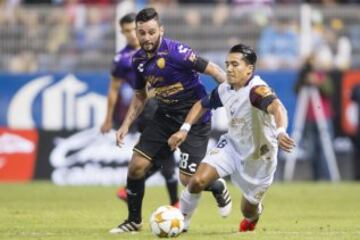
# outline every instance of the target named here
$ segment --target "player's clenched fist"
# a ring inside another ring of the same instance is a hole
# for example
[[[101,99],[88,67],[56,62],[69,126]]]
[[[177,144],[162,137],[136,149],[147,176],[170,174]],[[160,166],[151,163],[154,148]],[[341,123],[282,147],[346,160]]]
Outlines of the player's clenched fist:
[[[123,147],[122,146],[124,143],[124,139],[128,132],[128,128],[126,127],[120,127],[117,132],[116,134],[116,138],[117,144],[119,147]]]
[[[168,145],[170,146],[171,150],[175,150],[178,147],[185,141],[188,134],[186,131],[184,131],[180,130],[172,135],[168,140]]]
[[[291,151],[295,146],[294,140],[293,139],[289,137],[287,133],[282,133],[278,135],[278,143],[280,148],[287,152],[291,152]]]

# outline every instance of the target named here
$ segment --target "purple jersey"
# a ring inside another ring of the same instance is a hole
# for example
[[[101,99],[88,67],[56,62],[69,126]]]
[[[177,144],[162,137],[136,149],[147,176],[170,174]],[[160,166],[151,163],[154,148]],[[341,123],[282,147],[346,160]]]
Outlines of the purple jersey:
[[[125,47],[115,55],[111,68],[111,75],[116,79],[120,79],[132,87],[134,86],[135,73],[132,68],[132,57],[135,53],[138,50],[128,45]],[[113,119],[116,127],[122,122],[126,114],[129,105],[121,93],[126,92],[126,88],[128,88],[128,85],[124,84],[119,88],[118,97],[114,108]]]
[[[143,89],[148,82],[150,88],[154,89],[155,95],[159,102],[159,111],[176,117],[179,121],[183,121],[189,110],[195,102],[206,96],[206,90],[199,78],[199,74],[195,69],[195,62],[197,58],[196,54],[189,46],[173,40],[163,38],[158,50],[153,57],[148,57],[145,51],[141,48],[133,57],[133,68],[136,72],[136,76],[134,84],[134,89]],[[210,118],[210,114],[208,113],[203,116],[203,122],[207,122]]]
[[[113,59],[111,70],[111,74],[114,78],[121,79],[127,82],[130,86],[134,87],[135,75],[135,74],[132,68],[132,58],[135,53],[138,50],[128,45],[125,47],[115,55],[114,60]]]

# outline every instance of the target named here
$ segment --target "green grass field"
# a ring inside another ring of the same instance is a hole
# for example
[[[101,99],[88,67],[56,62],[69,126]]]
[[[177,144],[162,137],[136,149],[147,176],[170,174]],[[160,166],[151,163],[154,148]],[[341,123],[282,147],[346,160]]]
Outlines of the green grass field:
[[[354,183],[329,184],[325,183],[307,183],[281,184],[273,184],[264,201],[265,209],[256,231],[251,233],[236,233],[241,216],[239,209],[240,192],[234,187],[230,185],[230,190],[234,201],[232,215],[226,219],[221,219],[217,213],[214,200],[209,193],[204,193],[198,209],[193,218],[190,232],[178,237],[182,239],[264,239],[268,240],[291,239],[335,239],[360,239],[360,184]],[[143,216],[144,220],[144,228],[142,232],[137,234],[113,235],[108,234],[108,230],[115,226],[127,216],[126,205],[115,197],[116,187],[67,187],[55,186],[47,182],[37,182],[29,184],[0,184],[0,239],[87,239],[155,239],[148,228],[148,219],[152,210],[161,205],[167,204],[168,200],[165,189],[161,187],[151,187],[147,189],[144,204]]]

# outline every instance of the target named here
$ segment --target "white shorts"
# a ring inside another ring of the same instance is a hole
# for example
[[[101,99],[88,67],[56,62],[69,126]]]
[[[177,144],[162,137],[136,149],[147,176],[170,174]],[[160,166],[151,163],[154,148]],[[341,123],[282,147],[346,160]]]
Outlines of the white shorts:
[[[206,163],[215,168],[220,177],[230,176],[233,183],[240,188],[245,198],[252,204],[259,204],[262,200],[265,193],[272,183],[277,163],[277,148],[274,149],[267,154],[266,155],[266,159],[249,159],[244,160],[233,146],[231,142],[227,140],[225,136],[220,139],[216,148],[214,148],[208,152],[206,156],[202,161],[202,163]]]

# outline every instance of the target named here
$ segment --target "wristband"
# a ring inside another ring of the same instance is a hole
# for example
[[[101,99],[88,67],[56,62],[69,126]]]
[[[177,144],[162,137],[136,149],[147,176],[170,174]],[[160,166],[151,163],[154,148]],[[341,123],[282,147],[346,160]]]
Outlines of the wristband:
[[[188,123],[183,123],[181,127],[180,128],[181,131],[189,132],[191,128],[191,125]]]
[[[278,128],[277,128],[275,132],[276,134],[276,138],[278,138],[278,136],[282,133],[286,133],[286,131],[284,127],[280,127]]]

